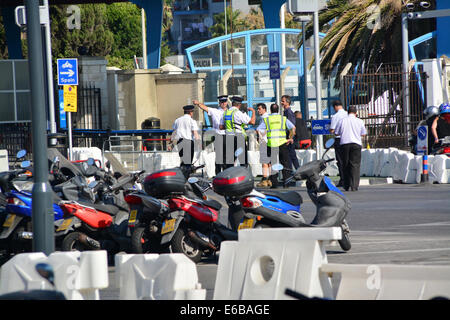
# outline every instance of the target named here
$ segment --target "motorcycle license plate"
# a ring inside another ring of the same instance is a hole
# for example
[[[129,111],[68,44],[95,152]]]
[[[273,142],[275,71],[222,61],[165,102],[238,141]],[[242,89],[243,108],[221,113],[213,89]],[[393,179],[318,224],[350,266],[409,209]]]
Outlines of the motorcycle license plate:
[[[138,210],[131,210],[128,222],[129,225],[134,225],[136,221],[137,215]]]
[[[173,231],[175,227],[175,225],[176,219],[167,219],[169,220],[165,220],[163,223],[161,231],[161,234],[165,234]]]
[[[73,218],[69,218],[69,219],[64,220],[61,224],[56,231],[57,231],[57,232],[66,230],[71,224],[73,220]]]
[[[13,223],[15,219],[15,214],[8,214],[8,215],[4,223],[3,222],[3,227],[5,227],[9,228]]]
[[[250,229],[252,228],[254,223],[254,219],[244,219],[244,221],[240,223],[239,228],[238,226],[238,230],[245,229]]]

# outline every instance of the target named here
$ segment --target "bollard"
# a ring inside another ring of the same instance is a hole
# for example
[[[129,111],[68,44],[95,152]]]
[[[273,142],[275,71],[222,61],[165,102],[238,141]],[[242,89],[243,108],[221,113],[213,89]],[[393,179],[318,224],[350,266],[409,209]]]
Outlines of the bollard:
[[[427,183],[429,182],[428,169],[428,155],[424,154],[422,158],[423,174],[422,172],[421,179],[421,183]]]

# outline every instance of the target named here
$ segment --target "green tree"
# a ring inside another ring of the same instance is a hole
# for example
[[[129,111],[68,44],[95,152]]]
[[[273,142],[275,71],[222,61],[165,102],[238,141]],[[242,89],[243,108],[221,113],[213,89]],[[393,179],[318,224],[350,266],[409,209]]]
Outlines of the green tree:
[[[226,7],[227,27],[227,34],[234,33],[246,30],[249,26],[245,20],[241,18],[241,10],[232,10],[230,6]],[[225,35],[225,16],[224,12],[220,12],[222,13],[215,14],[213,18],[214,20],[214,25],[209,28],[212,35],[212,37],[216,37],[220,36]]]
[[[326,26],[331,25],[320,45],[321,61],[320,60],[321,70],[325,75],[329,75],[336,69],[338,76],[349,62],[354,66],[358,64],[371,65],[385,63],[402,62],[401,14],[405,7],[406,2],[398,0],[329,0],[327,8],[319,12],[319,27],[322,31]],[[409,21],[409,37],[412,39],[436,29],[434,19],[426,19],[418,23]],[[313,25],[311,21],[306,27],[306,37],[309,38],[313,33]],[[433,0],[430,9],[435,8],[435,1]],[[300,37],[299,46],[303,43]],[[335,85],[339,86],[338,80]],[[315,62],[311,61],[310,66]],[[418,0],[412,2],[419,2]]]

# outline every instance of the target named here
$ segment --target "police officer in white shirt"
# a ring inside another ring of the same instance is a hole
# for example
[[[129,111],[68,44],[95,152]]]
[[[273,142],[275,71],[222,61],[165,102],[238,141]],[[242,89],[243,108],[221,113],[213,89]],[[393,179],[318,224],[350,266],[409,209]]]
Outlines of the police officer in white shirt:
[[[244,125],[248,125],[255,124],[255,120],[256,116],[255,111],[251,106],[247,109],[253,112],[251,117],[246,113],[239,111],[242,105],[243,97],[234,96],[231,98],[232,102],[232,107],[224,112],[224,116],[221,121],[220,129],[225,130],[226,137],[225,141],[226,147],[226,154],[232,154],[233,161],[230,161],[231,156],[226,156],[226,162],[225,167],[229,167],[233,166],[235,158],[234,152],[240,147],[245,151],[243,156],[244,160],[242,164],[245,166],[247,165],[247,146]]]
[[[225,143],[224,138],[225,134],[225,130],[220,129],[220,124],[223,118],[224,113],[228,108],[228,95],[222,95],[218,97],[219,108],[208,107],[197,100],[193,100],[193,104],[201,109],[206,112],[211,118],[212,126],[215,131],[214,141],[214,145],[216,157],[215,161],[216,163],[216,174],[222,171],[225,161],[224,162],[225,148]]]
[[[336,126],[340,120],[348,116],[348,113],[344,109],[341,102],[339,100],[335,100],[332,104],[335,111],[335,114],[332,116],[330,126],[330,132],[335,135],[335,144],[334,142],[335,156],[339,172],[340,179],[337,185],[339,187],[343,187],[343,178],[344,174],[342,166],[343,160],[343,150],[340,144],[340,136],[335,134],[335,130]]]
[[[340,120],[335,129],[335,134],[340,136],[340,143],[343,149],[343,158],[344,188],[347,192],[350,187],[352,191],[357,191],[359,187],[362,143],[361,136],[366,135],[366,129],[363,120],[356,117],[357,110],[355,106],[350,106],[348,110],[348,116]]]
[[[177,141],[177,146],[179,154],[181,161],[181,165],[192,165],[194,154],[195,149],[194,140],[199,141],[200,137],[198,133],[199,128],[196,122],[192,117],[194,112],[195,107],[192,105],[188,105],[183,107],[184,115],[176,119],[173,125],[172,142]],[[169,145],[169,150],[173,149]]]

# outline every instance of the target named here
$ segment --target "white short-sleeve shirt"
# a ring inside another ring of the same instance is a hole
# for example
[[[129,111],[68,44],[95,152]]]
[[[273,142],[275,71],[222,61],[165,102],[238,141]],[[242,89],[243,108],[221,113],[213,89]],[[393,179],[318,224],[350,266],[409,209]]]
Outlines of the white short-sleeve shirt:
[[[330,130],[335,130],[337,125],[341,119],[342,119],[348,116],[348,112],[343,109],[341,109],[331,117]],[[336,137],[339,138],[339,137],[335,132]]]
[[[221,130],[220,127],[220,125],[222,121],[224,113],[224,110],[221,108],[216,108],[208,107],[208,114],[211,118],[213,130],[214,128],[216,132],[217,133],[222,135],[225,134],[225,130]]]
[[[362,146],[361,136],[366,134],[366,129],[363,120],[359,119],[353,114],[349,114],[348,116],[340,120],[336,127],[335,131],[336,135],[340,135],[340,143],[341,145],[345,144],[354,143],[358,144]]]
[[[186,114],[176,119],[173,125],[173,130],[177,131],[176,132],[176,139],[180,139],[181,138],[190,140],[194,140],[193,137],[193,133],[191,132],[199,130],[197,123],[189,114]]]

